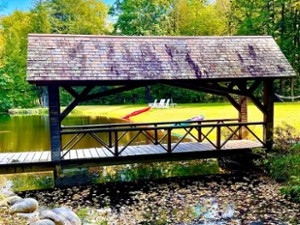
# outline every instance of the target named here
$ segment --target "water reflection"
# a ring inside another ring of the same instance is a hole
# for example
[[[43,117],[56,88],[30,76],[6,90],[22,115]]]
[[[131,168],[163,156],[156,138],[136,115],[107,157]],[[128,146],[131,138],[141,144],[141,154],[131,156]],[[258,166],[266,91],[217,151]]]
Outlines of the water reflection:
[[[16,116],[0,115],[0,152],[17,152],[40,151],[50,151],[50,140],[48,116],[36,115]],[[76,125],[99,124],[128,123],[125,120],[117,118],[113,118],[97,116],[98,117],[80,116],[70,116],[63,120],[62,125]],[[87,135],[71,149],[102,147],[92,136]],[[121,146],[127,144],[136,136],[137,132],[129,132],[123,136],[118,144]],[[135,144],[151,144],[149,140],[141,133],[133,142]],[[108,143],[108,133],[96,133],[98,137],[106,143]],[[63,146],[75,135],[64,135],[62,138],[62,146]],[[164,136],[165,132],[161,130],[158,134],[159,139]],[[182,137],[173,135],[172,140],[174,141],[178,140]],[[166,139],[160,143],[167,143]],[[184,141],[190,141],[186,137]],[[122,134],[119,134],[119,140]],[[112,141],[114,144],[114,136]]]
[[[0,152],[16,152],[37,151],[41,151],[50,150],[49,125],[48,116],[38,115],[22,116],[18,116],[0,115]],[[63,125],[73,125],[96,124],[119,123],[124,122],[123,120],[104,117],[87,117],[89,116],[81,117],[77,117],[73,116],[67,118],[63,121]],[[93,144],[93,140],[89,139],[84,139],[82,145]]]
[[[233,201],[229,202],[219,202],[218,199],[211,197],[204,197],[202,201],[197,204],[194,209],[195,211],[195,216],[200,222],[196,224],[199,225],[219,225],[228,224],[229,220],[231,224],[240,224],[240,220],[233,220],[234,215],[235,211],[235,205]]]

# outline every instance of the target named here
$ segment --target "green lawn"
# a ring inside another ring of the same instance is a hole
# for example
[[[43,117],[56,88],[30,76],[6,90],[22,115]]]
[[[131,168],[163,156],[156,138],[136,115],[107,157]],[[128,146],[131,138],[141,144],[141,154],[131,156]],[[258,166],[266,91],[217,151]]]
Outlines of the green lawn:
[[[133,122],[149,122],[170,121],[185,120],[203,114],[205,119],[238,118],[238,114],[234,107],[229,104],[223,103],[211,103],[207,104],[178,104],[176,108],[160,109],[152,109],[149,111],[131,118]],[[103,116],[120,118],[134,111],[147,107],[147,105],[119,105],[117,106],[79,106],[73,111],[73,115]],[[283,124],[284,122],[293,126],[298,129],[300,129],[300,102],[295,103],[275,103],[275,127]],[[263,119],[262,113],[252,104],[249,104],[248,113],[249,117],[249,121],[262,121]]]

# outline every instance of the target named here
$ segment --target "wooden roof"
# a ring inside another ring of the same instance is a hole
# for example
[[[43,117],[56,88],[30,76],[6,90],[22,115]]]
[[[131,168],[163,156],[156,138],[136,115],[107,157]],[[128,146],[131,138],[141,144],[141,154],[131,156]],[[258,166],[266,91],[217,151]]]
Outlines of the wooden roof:
[[[249,79],[256,78],[283,78],[295,76],[294,71],[272,37],[268,36],[243,36],[221,37],[142,37],[112,36],[74,35],[29,34],[28,42],[27,80],[32,83],[40,84],[52,82],[72,81],[77,82],[88,81],[159,80],[228,79],[245,78]]]

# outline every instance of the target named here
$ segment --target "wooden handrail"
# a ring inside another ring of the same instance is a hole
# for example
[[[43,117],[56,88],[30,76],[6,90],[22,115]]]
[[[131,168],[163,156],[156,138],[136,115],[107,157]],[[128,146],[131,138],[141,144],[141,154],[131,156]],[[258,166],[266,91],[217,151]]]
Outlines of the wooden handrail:
[[[86,127],[82,127],[79,130],[75,129],[68,128],[68,130],[63,130],[62,129],[61,134],[75,134],[80,133],[101,132],[124,132],[128,131],[151,130],[160,130],[179,129],[192,127],[194,128],[198,128],[217,127],[238,126],[260,125],[264,125],[266,123],[262,122],[239,122],[241,123],[236,123],[216,124],[206,124],[186,125],[179,125],[171,124],[174,126],[163,126],[151,127],[147,126],[143,127],[135,127],[107,128],[93,128],[87,127],[88,128],[86,129],[82,129]]]
[[[209,120],[189,121],[173,121],[163,122],[159,122],[131,123],[123,123],[103,124],[99,124],[81,125],[62,126],[60,130],[75,129],[94,128],[104,128],[123,127],[129,127],[148,126],[155,126],[173,124],[178,125],[176,124],[181,124],[186,123],[184,124],[202,123],[200,124],[207,123],[213,123],[228,122],[237,121],[240,119],[236,118],[232,118],[228,119],[213,119]]]
[[[61,150],[67,150],[63,156],[65,156],[85,135],[89,135],[93,138],[106,149],[112,153],[116,157],[118,156],[140,136],[138,135],[143,135],[150,142],[155,145],[158,145],[169,153],[172,153],[175,148],[189,135],[191,139],[197,142],[201,142],[206,141],[216,148],[216,150],[221,150],[226,144],[230,140],[236,135],[237,131],[243,127],[249,130],[256,140],[265,145],[261,139],[248,127],[258,125],[265,126],[265,122],[239,122],[231,123],[231,121],[236,121],[236,119],[226,119],[227,123],[224,123],[224,120],[213,120],[218,122],[211,124],[212,120],[203,123],[203,121],[176,122],[146,123],[138,124],[139,126],[121,126],[122,127],[115,126],[111,127],[103,126],[70,126],[74,129],[69,128],[61,130],[61,135],[74,135]],[[172,141],[172,132],[177,129],[181,129],[185,131],[185,134],[178,140]],[[227,138],[223,139],[222,136],[222,128],[227,128],[231,133]],[[122,139],[130,132],[135,132],[126,143],[120,144]],[[101,133],[108,133],[108,140],[105,140],[98,136]],[[213,131],[216,131],[216,140],[212,140],[210,136]],[[163,136],[158,137],[158,132],[163,131]],[[193,135],[192,130],[198,132],[198,135]],[[208,130],[201,128],[209,128]],[[158,126],[159,123],[162,126]],[[147,132],[152,131],[154,132]]]

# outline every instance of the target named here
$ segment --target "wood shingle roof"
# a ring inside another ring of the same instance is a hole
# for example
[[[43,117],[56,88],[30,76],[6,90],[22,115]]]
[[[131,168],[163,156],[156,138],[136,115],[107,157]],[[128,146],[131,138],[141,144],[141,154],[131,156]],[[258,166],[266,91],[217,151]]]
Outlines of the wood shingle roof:
[[[61,35],[29,34],[28,41],[27,80],[32,83],[42,84],[47,82],[78,81],[148,80],[225,79],[246,78],[250,79],[260,77],[267,78],[287,78],[296,74],[272,37],[266,36],[201,37],[127,37],[83,35]]]

